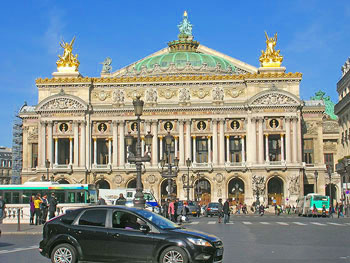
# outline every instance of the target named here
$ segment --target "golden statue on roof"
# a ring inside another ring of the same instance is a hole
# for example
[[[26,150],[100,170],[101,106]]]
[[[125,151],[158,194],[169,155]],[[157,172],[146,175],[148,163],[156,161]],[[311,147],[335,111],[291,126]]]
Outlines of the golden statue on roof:
[[[80,63],[77,59],[78,55],[73,56],[72,51],[72,47],[74,43],[75,39],[75,36],[70,43],[66,42],[62,39],[62,42],[60,42],[60,46],[64,49],[64,52],[62,56],[58,55],[59,59],[56,63],[58,72],[74,72],[78,71],[78,66],[79,68]]]
[[[270,38],[266,32],[265,30],[266,42],[266,49],[265,51],[261,50],[262,54],[259,59],[260,62],[262,67],[280,67],[283,60],[283,56],[280,55],[280,50],[275,50],[275,48],[277,41],[277,34],[276,32],[275,36]]]

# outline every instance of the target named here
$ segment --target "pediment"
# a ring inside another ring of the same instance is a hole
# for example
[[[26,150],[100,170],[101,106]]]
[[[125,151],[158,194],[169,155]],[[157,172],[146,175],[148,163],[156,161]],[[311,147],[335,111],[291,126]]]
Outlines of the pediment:
[[[280,90],[274,89],[269,89],[271,90],[264,91],[260,93],[259,93],[251,98],[248,103],[251,106],[300,106],[302,103],[299,98],[298,98],[294,95],[288,92]]]
[[[36,109],[37,112],[50,111],[84,111],[88,109],[88,107],[86,103],[78,97],[60,92],[60,93],[49,97],[40,102],[37,106]]]

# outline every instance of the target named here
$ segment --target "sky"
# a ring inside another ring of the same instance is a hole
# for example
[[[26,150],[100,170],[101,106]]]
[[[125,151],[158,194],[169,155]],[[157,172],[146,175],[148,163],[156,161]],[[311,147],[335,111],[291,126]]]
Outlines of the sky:
[[[350,55],[350,1],[346,0],[329,1],[319,0],[294,0],[284,1],[272,0],[198,1],[194,0],[160,1],[80,0],[59,1],[43,0],[2,1],[0,21],[0,88],[0,146],[12,147],[12,126],[16,114],[25,101],[30,105],[37,105],[38,95],[35,78],[51,78],[56,69],[57,56],[63,53],[59,43],[63,38],[67,43],[76,35],[76,40],[73,47],[73,54],[77,54],[80,62],[79,72],[84,76],[99,77],[102,67],[101,62],[107,57],[112,57],[113,72],[167,46],[167,42],[177,39],[178,31],[177,25],[181,22],[184,10],[187,10],[189,20],[193,25],[193,33],[195,40],[206,46],[259,68],[259,56],[266,47],[264,30],[271,36],[277,32],[278,36],[277,48],[284,57],[282,65],[286,67],[288,72],[302,72],[303,77],[300,87],[301,99],[308,99],[319,90],[323,90],[335,103],[339,101],[335,86],[341,77],[341,67]]]

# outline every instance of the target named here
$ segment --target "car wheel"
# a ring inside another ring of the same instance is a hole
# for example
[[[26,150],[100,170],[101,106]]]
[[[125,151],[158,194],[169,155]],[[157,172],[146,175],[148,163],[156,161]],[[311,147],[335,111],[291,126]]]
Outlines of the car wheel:
[[[75,263],[77,260],[77,254],[75,249],[72,245],[65,243],[57,245],[52,251],[51,256],[51,262],[54,263]]]
[[[173,247],[166,248],[161,254],[160,257],[159,263],[188,263],[188,257],[186,252],[181,248],[173,246]]]

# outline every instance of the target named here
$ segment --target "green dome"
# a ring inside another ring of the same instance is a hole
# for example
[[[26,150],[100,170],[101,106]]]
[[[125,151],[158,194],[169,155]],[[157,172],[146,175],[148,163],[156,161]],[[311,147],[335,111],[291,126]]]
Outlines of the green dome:
[[[140,62],[135,65],[135,70],[139,72],[144,65],[148,69],[153,69],[156,63],[162,68],[168,68],[170,65],[170,63],[174,63],[177,68],[185,67],[187,62],[190,62],[192,66],[197,67],[202,66],[205,62],[209,68],[215,68],[219,62],[222,69],[227,70],[230,66],[234,72],[235,67],[228,61],[222,58],[212,55],[194,52],[187,52],[181,51],[179,52],[172,52],[162,55],[154,56],[146,59]]]

